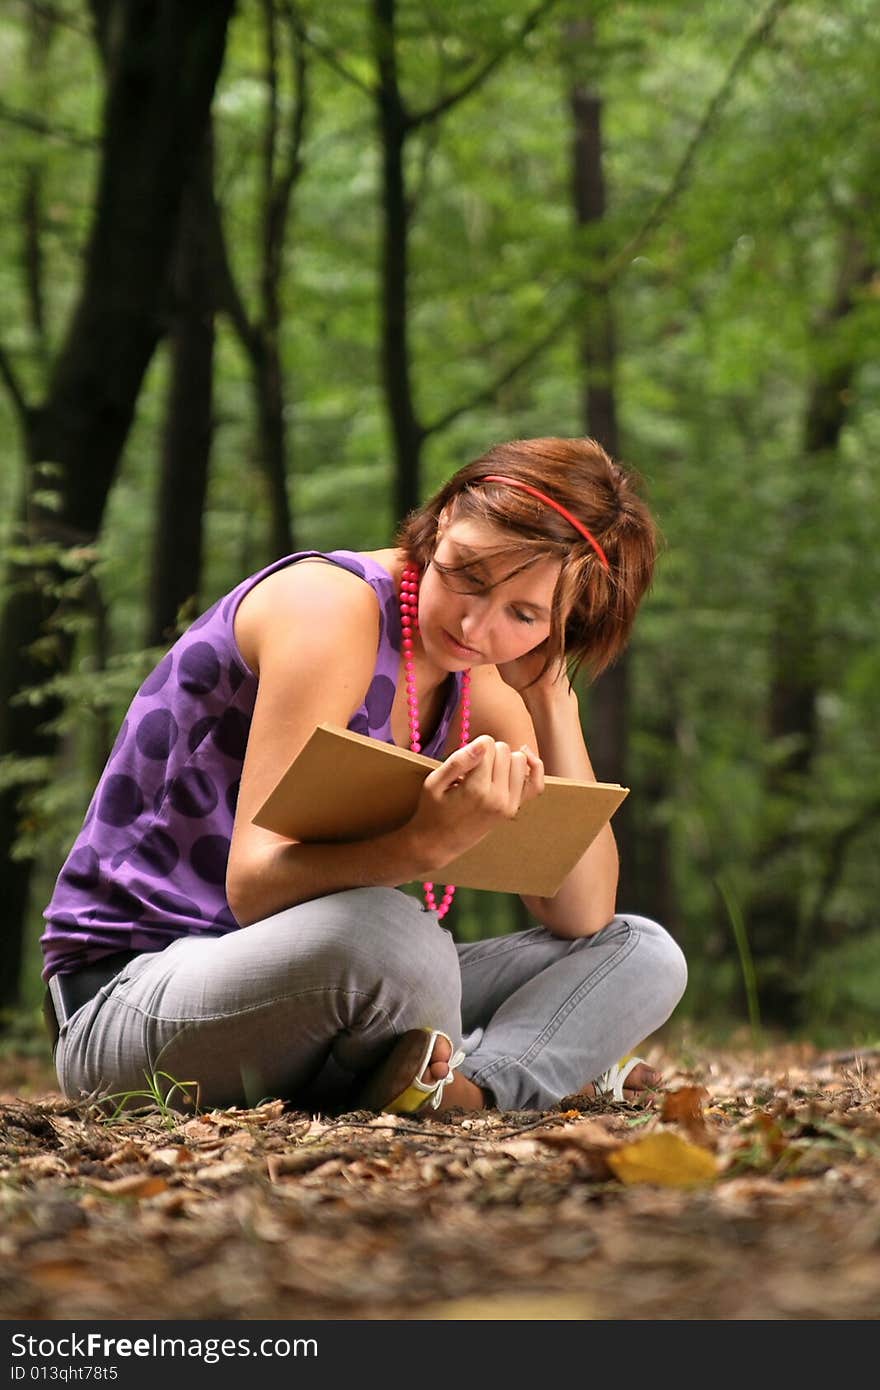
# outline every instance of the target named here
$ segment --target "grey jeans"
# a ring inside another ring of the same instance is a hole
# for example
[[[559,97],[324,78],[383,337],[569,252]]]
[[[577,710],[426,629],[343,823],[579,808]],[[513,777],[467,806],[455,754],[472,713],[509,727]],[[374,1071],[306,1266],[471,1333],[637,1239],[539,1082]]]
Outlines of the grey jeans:
[[[254,1105],[266,1097],[282,1097],[302,1108],[344,1109],[367,1072],[383,1060],[396,1035],[422,1025],[441,1029],[469,1052],[459,1071],[489,1091],[501,1109],[545,1109],[584,1086],[666,1021],[684,992],[687,971],[681,949],[659,925],[642,917],[618,916],[595,936],[564,941],[542,928],[461,945],[413,898],[395,889],[359,888],[316,899],[220,937],[186,936],[160,952],[138,955],[62,1025],[56,1055],[59,1083],[67,1096],[145,1089],[144,1073],[166,1073],[180,1082],[198,1082],[201,1106]]]

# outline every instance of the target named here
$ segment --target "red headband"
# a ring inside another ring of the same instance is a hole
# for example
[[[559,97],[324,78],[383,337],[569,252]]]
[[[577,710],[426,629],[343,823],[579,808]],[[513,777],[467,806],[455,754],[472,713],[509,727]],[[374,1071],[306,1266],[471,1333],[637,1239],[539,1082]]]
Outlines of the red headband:
[[[485,475],[482,482],[496,482],[520,489],[528,493],[563,516],[591,545],[606,572],[610,572],[610,565],[602,546],[589,530],[569,511],[561,504],[529,484],[507,476],[499,475]]]

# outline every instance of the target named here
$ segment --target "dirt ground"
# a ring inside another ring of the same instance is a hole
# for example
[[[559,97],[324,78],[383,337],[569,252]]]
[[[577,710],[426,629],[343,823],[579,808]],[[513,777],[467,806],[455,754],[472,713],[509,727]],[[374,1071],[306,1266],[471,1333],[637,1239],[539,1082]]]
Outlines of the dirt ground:
[[[550,1113],[514,1112],[409,1119],[359,1112],[328,1120],[270,1102],[255,1109],[169,1115],[153,1105],[110,1121],[101,1108],[62,1099],[44,1059],[5,1055],[0,1063],[0,1318],[7,1319],[718,1319],[875,1319],[880,1311],[880,1049],[824,1055],[805,1045],[710,1053],[663,1044],[645,1054],[666,1076],[666,1089],[639,1105],[569,1098]]]

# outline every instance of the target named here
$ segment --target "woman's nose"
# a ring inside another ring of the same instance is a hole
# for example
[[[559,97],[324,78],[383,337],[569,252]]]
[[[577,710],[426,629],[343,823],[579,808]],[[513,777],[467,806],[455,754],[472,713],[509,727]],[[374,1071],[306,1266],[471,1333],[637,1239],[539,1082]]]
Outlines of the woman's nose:
[[[489,612],[488,605],[477,602],[469,605],[461,620],[462,635],[467,644],[475,648],[479,646],[479,639],[486,630],[488,624]]]

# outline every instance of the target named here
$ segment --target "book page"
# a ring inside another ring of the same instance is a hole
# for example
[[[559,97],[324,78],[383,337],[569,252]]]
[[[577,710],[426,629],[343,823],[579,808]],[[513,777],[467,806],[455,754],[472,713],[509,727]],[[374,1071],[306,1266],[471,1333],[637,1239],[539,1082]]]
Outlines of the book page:
[[[400,827],[414,814],[425,776],[440,764],[436,760],[324,723],[318,727],[255,816],[255,823],[293,840],[312,842],[361,840]],[[500,822],[481,842],[449,865],[435,869],[435,879],[467,887],[551,897],[628,793],[628,789],[609,783],[587,783],[547,776],[544,794],[526,803],[513,820]]]

